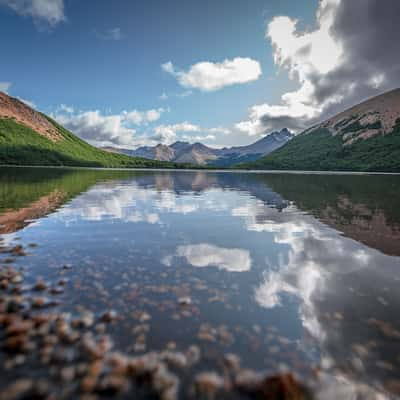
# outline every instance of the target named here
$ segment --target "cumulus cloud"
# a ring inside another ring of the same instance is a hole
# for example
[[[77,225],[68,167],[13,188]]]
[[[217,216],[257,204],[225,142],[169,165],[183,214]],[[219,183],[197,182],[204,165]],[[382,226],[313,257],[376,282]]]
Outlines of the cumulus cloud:
[[[216,136],[212,134],[208,134],[203,136],[199,135],[183,135],[182,138],[184,140],[191,143],[196,142],[201,142],[214,141],[216,140]]]
[[[210,127],[209,132],[213,134],[218,134],[229,135],[231,132],[231,130],[227,128],[221,127],[214,127],[216,128],[211,128]]]
[[[228,135],[231,130],[221,127],[206,128],[186,121],[181,123],[166,125],[160,125],[154,128],[154,134],[151,139],[166,144],[170,144],[177,140],[182,140],[193,143],[194,142],[204,142],[217,140],[218,135]]]
[[[102,32],[96,30],[95,33],[98,38],[104,40],[109,40],[118,41],[122,39],[123,39],[123,34],[121,28],[117,27],[113,28],[111,28],[106,30]]]
[[[141,146],[147,145],[151,146],[159,143],[170,144],[179,139],[192,142],[203,141],[212,141],[216,140],[218,134],[227,134],[229,131],[223,127],[205,128],[187,121],[174,124],[155,124],[168,109],[160,108],[141,111],[136,109],[129,111],[123,111],[118,114],[111,114],[103,113],[99,110],[79,111],[68,105],[60,104],[52,115],[59,123],[83,139],[96,146],[112,146],[126,148],[135,148]]]
[[[123,111],[123,116],[126,121],[136,125],[140,125],[156,121],[160,119],[162,113],[166,111],[166,110],[162,108],[157,108],[159,109],[152,109],[145,111],[131,110],[133,111]]]
[[[8,91],[11,86],[11,82],[0,82],[0,91],[5,92],[3,93],[8,93]]]
[[[298,30],[298,21],[284,16],[275,17],[267,26],[266,37],[273,45],[273,58],[277,67],[287,71],[289,78],[300,84],[297,90],[282,94],[281,104],[260,104],[250,108],[249,119],[236,125],[237,129],[250,135],[286,127],[296,130],[301,130],[333,114],[369,97],[400,86],[400,55],[396,38],[400,36],[400,28],[398,24],[398,16],[400,12],[400,3],[395,0],[388,0],[384,2],[377,0],[355,0],[350,2],[342,0],[321,0],[316,13],[316,29],[304,31]]]
[[[54,26],[65,20],[64,7],[64,0],[0,0],[0,6],[4,6],[8,7],[18,14],[24,16],[32,17],[37,22],[43,22],[51,26]]]
[[[115,144],[121,146],[131,146],[135,145],[134,136],[136,132],[134,128],[129,128],[125,126],[123,116],[119,115],[103,115],[97,110],[95,111],[88,111],[75,114],[57,114],[55,117],[57,121],[76,134],[83,139],[86,140],[95,145]]]
[[[140,110],[123,111],[119,114],[103,114],[99,110],[83,111],[76,111],[73,107],[62,104],[57,108],[53,117],[60,123],[83,139],[97,146],[105,146],[109,145],[130,148],[145,144],[154,144],[152,140],[147,137],[141,131],[140,135],[134,127],[145,126],[158,120],[166,110],[162,108],[139,111]]]
[[[190,89],[198,89],[204,91],[213,91],[218,90],[224,87],[236,84],[242,84],[256,80],[261,76],[262,72],[259,62],[249,58],[244,58],[238,57],[231,60],[227,59],[219,63],[214,63],[206,61],[197,63],[191,66],[188,71],[177,70],[171,61],[167,62],[161,65],[162,69],[176,78],[179,84],[184,87]]]
[[[188,122],[184,122],[171,125],[160,125],[155,128],[154,131],[155,134],[152,139],[164,143],[171,143],[177,139],[177,134],[184,132],[200,132],[201,130],[200,126],[192,124]]]

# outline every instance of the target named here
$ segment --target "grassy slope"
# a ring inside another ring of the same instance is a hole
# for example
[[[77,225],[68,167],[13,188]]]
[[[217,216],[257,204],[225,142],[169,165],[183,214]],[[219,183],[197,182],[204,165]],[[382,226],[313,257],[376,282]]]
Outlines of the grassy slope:
[[[49,118],[47,119],[58,128],[64,139],[57,142],[53,142],[38,134],[33,130],[10,119],[0,119],[0,164],[19,165],[38,165],[102,167],[141,167],[184,168],[184,165],[136,158],[118,154],[109,153],[98,149],[90,145],[59,125],[54,121]]]
[[[237,167],[246,168],[280,170],[331,170],[364,171],[400,172],[400,120],[398,120],[393,132],[385,135],[379,135],[367,140],[360,140],[349,146],[342,146],[342,136],[332,136],[328,130],[323,128],[317,129],[309,133],[302,133],[282,147],[265,157],[251,163],[242,164]]]

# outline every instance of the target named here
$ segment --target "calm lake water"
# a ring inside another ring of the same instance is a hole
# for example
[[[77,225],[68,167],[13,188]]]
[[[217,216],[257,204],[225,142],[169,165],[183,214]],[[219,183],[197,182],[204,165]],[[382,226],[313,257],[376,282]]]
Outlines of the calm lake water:
[[[24,285],[33,285],[39,278],[52,283],[62,276],[68,279],[63,292],[54,297],[60,302],[47,312],[101,314],[112,308],[118,316],[107,329],[117,351],[132,355],[169,348],[182,352],[194,345],[200,349],[201,358],[195,367],[177,373],[181,381],[180,394],[185,398],[192,377],[200,371],[222,371],[223,358],[230,352],[240,358],[242,367],[272,375],[289,371],[312,386],[317,399],[394,399],[400,390],[400,176],[278,174],[210,172],[161,172],[2,168],[0,172],[0,230],[3,246],[22,245],[28,255],[9,259],[0,254],[0,261],[25,271]],[[6,368],[11,356],[1,351],[2,372],[0,383],[2,389],[16,378],[51,374],[51,369],[32,368],[36,363],[33,355],[16,367]]]

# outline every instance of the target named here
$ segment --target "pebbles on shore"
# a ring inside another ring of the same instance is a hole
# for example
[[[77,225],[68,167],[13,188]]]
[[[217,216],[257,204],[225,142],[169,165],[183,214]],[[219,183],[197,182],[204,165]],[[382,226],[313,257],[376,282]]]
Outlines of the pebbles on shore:
[[[10,371],[24,366],[27,377],[11,380],[7,387],[0,390],[0,400],[34,398],[79,398],[95,399],[99,396],[111,397],[120,394],[143,393],[142,398],[150,397],[165,400],[185,399],[191,392],[196,398],[215,399],[222,393],[224,398],[235,398],[243,392],[249,398],[274,398],[302,400],[303,389],[291,375],[276,377],[272,380],[254,372],[241,370],[241,359],[233,353],[226,354],[222,363],[222,371],[198,371],[202,355],[200,348],[194,343],[184,351],[178,351],[176,342],[169,342],[165,350],[149,352],[134,356],[114,350],[114,344],[107,332],[108,327],[120,318],[115,310],[109,309],[96,317],[92,312],[83,309],[74,315],[63,313],[54,308],[61,303],[53,299],[66,291],[68,278],[60,278],[56,284],[39,279],[31,287],[24,286],[24,272],[9,265],[0,265],[0,330],[3,334],[0,340],[0,351],[4,357],[3,369]],[[132,331],[135,351],[142,353],[147,350],[147,337],[152,317],[147,311],[138,311],[135,315],[137,322]],[[235,340],[226,325],[214,327],[208,324],[201,324],[198,336],[199,340],[230,345]],[[182,315],[195,313],[191,296],[178,297],[178,304],[183,307]],[[17,256],[27,255],[21,245],[1,252]],[[190,368],[191,383],[182,385],[182,378]],[[33,367],[36,374],[41,374],[41,380],[33,379],[29,371]],[[280,397],[270,397],[270,386],[275,394]],[[63,265],[63,273],[73,266]]]

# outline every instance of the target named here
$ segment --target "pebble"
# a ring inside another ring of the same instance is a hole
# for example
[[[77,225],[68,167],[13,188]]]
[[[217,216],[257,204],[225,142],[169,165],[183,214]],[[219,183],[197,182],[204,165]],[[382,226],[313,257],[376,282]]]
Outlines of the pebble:
[[[186,358],[185,354],[178,352],[166,351],[162,353],[161,354],[161,359],[167,363],[170,366],[177,368],[183,368],[187,366],[188,364],[187,358]]]
[[[71,382],[74,380],[75,376],[75,371],[74,367],[65,367],[61,369],[60,374],[61,379],[65,382]]]
[[[111,310],[106,312],[101,315],[100,320],[102,322],[106,322],[108,323],[114,321],[117,317],[117,313],[115,311]]]
[[[14,284],[17,284],[22,282],[23,281],[23,277],[19,274],[16,275],[11,278],[11,282]]]
[[[46,290],[48,286],[46,282],[42,280],[38,280],[35,285],[33,290],[42,291]]]
[[[196,394],[199,396],[203,396],[207,398],[207,399],[211,399],[215,398],[216,394],[220,390],[224,387],[224,379],[220,375],[215,372],[201,372],[195,376],[194,382]]]
[[[181,297],[178,299],[178,303],[182,306],[187,306],[192,304],[192,299],[189,297]]]
[[[19,379],[9,385],[8,386],[4,391],[4,397],[1,394],[1,398],[5,398],[8,400],[16,400],[21,398],[24,396],[26,396],[29,391],[31,391],[34,385],[33,381],[30,379]]]
[[[189,366],[190,365],[191,366],[199,362],[201,357],[201,352],[199,347],[195,345],[191,345],[186,352],[186,358]]]
[[[224,356],[224,363],[227,368],[232,371],[237,372],[240,370],[240,364],[241,362],[240,357],[235,354],[229,353]]]
[[[151,320],[151,318],[150,314],[149,314],[145,312],[143,312],[139,317],[139,321],[141,322],[145,322]]]

